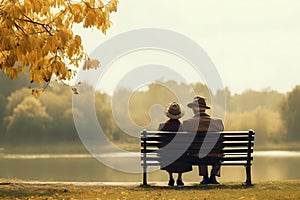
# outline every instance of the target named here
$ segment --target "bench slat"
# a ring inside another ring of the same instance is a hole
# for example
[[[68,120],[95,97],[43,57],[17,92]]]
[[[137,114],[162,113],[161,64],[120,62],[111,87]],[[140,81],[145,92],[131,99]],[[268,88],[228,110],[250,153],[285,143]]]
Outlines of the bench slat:
[[[191,146],[193,148],[198,148],[199,150],[199,143],[197,143],[191,142],[193,143],[182,141],[183,142],[177,141],[179,142],[171,142],[172,146],[176,147],[176,146],[180,148],[184,147],[188,147]],[[164,146],[168,145],[168,144],[160,142],[153,141],[149,142],[145,142],[147,143],[141,142],[141,147],[145,147],[143,146],[150,147],[159,147],[159,148]],[[215,144],[218,144],[219,146],[223,144],[222,142],[216,142],[218,143],[212,142],[206,142],[206,144],[211,146],[215,146]],[[242,142],[241,144],[243,144]],[[245,146],[247,146],[246,144]],[[194,146],[196,147],[193,147]]]
[[[141,153],[149,153],[156,152],[159,150],[157,149],[145,149],[147,150],[141,149]]]
[[[245,157],[225,157],[221,159],[224,161],[235,161],[246,160],[249,158]],[[253,157],[250,157],[250,160],[253,160]]]
[[[157,162],[147,162],[147,166],[160,166],[160,164],[157,160]],[[140,164],[143,166],[143,163]]]
[[[220,152],[227,154],[228,153],[248,153],[248,149],[243,149],[238,148],[234,149],[224,149]],[[251,148],[250,153],[253,153],[253,149],[252,150]]]
[[[224,166],[228,165],[229,167],[229,165],[232,166],[240,166],[241,165],[246,166],[247,164],[247,162],[245,161],[243,162],[222,162],[221,165]]]
[[[248,143],[244,142],[231,142],[229,143],[225,142],[216,147],[222,148],[231,147],[248,147]],[[146,145],[146,147],[155,147],[159,148],[165,145],[155,142],[147,142]],[[175,144],[177,143],[172,143],[172,149],[182,149],[182,147],[186,147],[189,145],[187,144],[181,143]],[[196,143],[192,143],[189,148],[192,149],[199,149],[199,145]],[[209,146],[214,146],[214,143],[211,143],[207,142],[206,144]],[[252,141],[250,145],[252,148],[254,145],[254,143]],[[142,142],[141,146],[144,147],[144,145]],[[171,149],[171,146],[169,146],[167,147]]]
[[[227,156],[223,157],[218,158],[220,159],[222,161],[234,161],[247,160],[247,157],[245,156]],[[170,160],[177,159],[173,157],[175,156],[169,155],[171,156],[165,156],[161,157],[159,156],[147,157],[146,160]],[[186,157],[187,160],[195,161],[200,160],[202,159],[197,156],[199,155],[194,155],[196,156],[190,156]],[[219,157],[218,156],[213,154],[209,154],[204,158],[217,158]],[[251,160],[253,160],[253,157],[250,157]],[[143,156],[141,159],[142,160],[144,160]],[[182,159],[184,160],[186,158],[183,157]]]
[[[242,162],[234,162],[230,161],[232,162],[221,162],[220,165],[224,166],[228,165],[233,166],[239,166],[241,165],[246,166],[247,164],[247,162],[246,161]],[[159,161],[147,161],[147,165],[150,166],[159,166],[161,165]],[[143,165],[143,162],[141,162],[141,165]]]
[[[165,135],[167,136],[155,136],[147,137],[147,141],[167,142],[169,142],[175,137],[173,136]],[[248,141],[249,139],[249,137],[245,136],[231,137],[233,136],[226,136],[228,137],[224,137],[220,138],[220,140],[227,141]],[[196,137],[193,139],[193,137],[189,136],[181,136],[177,139],[184,141],[188,141],[193,140],[193,143],[194,142],[198,142],[203,143],[205,137]],[[254,141],[254,137],[251,137],[251,141]]]
[[[231,135],[249,135],[249,131],[223,131],[221,132],[209,132],[209,134],[214,134]],[[169,134],[192,134],[189,132],[180,132],[164,131],[147,131],[147,135],[152,135]],[[199,132],[196,134],[203,134],[206,132]],[[255,132],[250,132],[250,134],[255,135]]]
[[[249,134],[249,132],[248,131],[245,131],[241,132],[222,132],[222,135],[225,136],[248,136]],[[254,136],[255,135],[254,131],[253,133],[250,133],[250,135]]]
[[[223,137],[223,141],[249,141],[249,137],[245,137],[242,136],[238,137]],[[251,141],[254,141],[254,137],[251,137]]]
[[[224,149],[220,150],[220,153],[228,154],[233,153],[243,153],[247,154],[248,153],[248,149],[241,149],[237,148],[235,149]],[[146,149],[146,153],[148,153],[159,152],[159,149],[157,148],[153,149],[155,148],[150,148],[152,149]],[[197,153],[200,151],[198,150],[193,150],[195,151],[189,150],[190,153]],[[144,149],[141,149],[141,153],[145,153]],[[251,148],[250,153],[253,153],[253,149],[252,150]],[[182,150],[177,150],[180,152],[182,152]],[[176,153],[178,152],[173,152]],[[175,149],[174,151],[176,151]]]
[[[224,147],[248,147],[248,143],[242,142],[238,143],[240,142],[235,143],[231,142],[233,143],[223,143]],[[252,148],[254,145],[254,144],[252,141],[250,145]]]

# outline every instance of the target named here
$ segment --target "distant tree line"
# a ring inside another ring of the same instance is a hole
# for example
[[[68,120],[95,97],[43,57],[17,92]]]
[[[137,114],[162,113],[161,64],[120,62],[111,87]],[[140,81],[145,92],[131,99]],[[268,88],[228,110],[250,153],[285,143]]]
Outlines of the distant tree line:
[[[1,73],[0,78],[0,145],[34,144],[81,143],[73,121],[72,98],[72,92],[70,88],[58,83],[50,84],[45,93],[38,99],[34,98],[26,85],[27,82],[26,77],[21,77],[17,80],[12,81]],[[274,144],[284,141],[300,142],[300,86],[296,86],[292,91],[284,94],[268,89],[261,91],[247,90],[240,94],[231,94],[230,89],[225,87],[226,101],[226,107],[225,130],[243,130],[254,129],[257,133],[257,145]],[[117,115],[124,119],[129,117],[136,127],[144,127],[156,129],[160,122],[166,120],[163,112],[164,106],[173,101],[179,101],[176,96],[181,96],[180,103],[185,107],[186,113],[186,117],[191,117],[192,113],[185,105],[190,102],[194,95],[190,90],[190,86],[172,81],[166,82],[159,82],[151,84],[144,90],[137,91],[131,95],[128,103],[129,107],[128,113],[123,111],[121,101],[128,101],[121,98],[131,92],[125,88],[117,92],[114,97],[121,103],[114,104],[114,115],[112,111],[112,97],[106,93],[96,92],[95,97],[95,107],[98,120],[105,133],[110,140],[117,142],[138,142],[139,138],[133,137],[126,134],[119,126],[130,128],[130,124],[118,124],[115,120],[114,116]],[[203,84],[197,83],[192,85],[195,93],[207,97],[210,104],[210,94],[215,95]],[[93,90],[90,86],[84,84],[85,90]]]

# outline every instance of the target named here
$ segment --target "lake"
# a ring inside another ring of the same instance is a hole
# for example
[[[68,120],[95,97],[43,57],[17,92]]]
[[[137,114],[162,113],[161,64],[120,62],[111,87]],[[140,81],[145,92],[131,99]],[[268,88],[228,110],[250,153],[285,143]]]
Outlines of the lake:
[[[0,179],[19,179],[26,180],[49,181],[63,181],[106,182],[142,182],[142,174],[138,173],[127,173],[118,171],[110,168],[104,165],[89,154],[45,154],[31,155],[11,154],[0,155]],[[300,179],[300,172],[297,170],[300,165],[300,151],[255,151],[252,172],[252,176],[253,182],[263,180],[273,180],[296,179]],[[243,182],[245,179],[245,169],[241,166],[226,166],[221,168],[221,176],[220,181],[239,181]],[[140,154],[134,154],[130,156],[126,155],[117,155],[111,154],[102,156],[108,159],[117,157],[118,163],[115,165],[121,165],[130,164],[132,158]],[[149,173],[148,177],[149,181],[167,181],[168,177],[167,172],[158,170]],[[192,172],[185,173],[183,176],[185,182],[199,182],[198,169],[195,165]]]

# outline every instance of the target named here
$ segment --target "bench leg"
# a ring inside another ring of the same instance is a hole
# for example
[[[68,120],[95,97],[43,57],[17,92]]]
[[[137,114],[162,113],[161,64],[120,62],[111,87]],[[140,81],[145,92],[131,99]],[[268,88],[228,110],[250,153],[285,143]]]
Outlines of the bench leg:
[[[147,181],[147,167],[145,166],[143,166],[143,181],[142,186],[148,186]]]
[[[248,186],[253,186],[252,182],[251,181],[251,165],[247,165],[245,166],[246,170],[246,180],[245,185]]]

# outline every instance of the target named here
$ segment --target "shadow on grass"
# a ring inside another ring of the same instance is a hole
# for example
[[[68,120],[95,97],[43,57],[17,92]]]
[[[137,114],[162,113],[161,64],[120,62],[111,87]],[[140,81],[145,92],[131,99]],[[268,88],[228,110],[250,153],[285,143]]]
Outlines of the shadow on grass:
[[[30,188],[17,186],[18,187],[12,188],[0,188],[0,197],[11,197],[16,198],[35,197],[52,196],[55,194],[60,194],[68,192],[68,190],[64,189],[52,189],[54,188],[49,189],[35,188],[34,187]],[[5,183],[1,183],[0,186],[7,186],[12,185],[16,186],[16,184]]]
[[[220,190],[233,189],[250,189],[254,187],[252,186],[248,186],[241,184],[226,184],[214,185],[210,185],[190,184],[186,186],[181,187],[175,186],[166,186],[154,185],[151,184],[146,186],[140,185],[139,187],[147,189],[156,189],[175,190],[216,190],[216,189]]]

